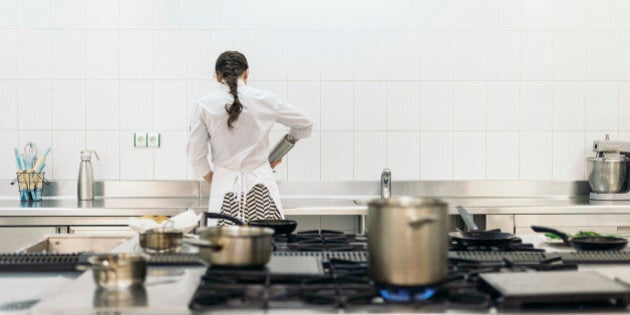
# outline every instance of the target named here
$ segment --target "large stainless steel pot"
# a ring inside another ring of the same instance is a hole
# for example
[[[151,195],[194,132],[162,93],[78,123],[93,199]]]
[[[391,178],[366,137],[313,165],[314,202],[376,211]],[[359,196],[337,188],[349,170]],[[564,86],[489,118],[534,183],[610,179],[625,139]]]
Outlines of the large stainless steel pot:
[[[368,205],[368,227],[369,233],[368,242],[369,260],[368,271],[369,275],[376,283],[399,286],[423,286],[444,280],[448,274],[448,240],[449,218],[447,204],[439,199],[431,198],[398,197],[394,198],[372,200]]]
[[[587,167],[588,179],[591,190],[598,193],[614,193],[621,192],[626,183],[628,159],[625,156],[621,155],[620,156],[606,157],[591,157],[587,159]]]
[[[199,240],[185,240],[186,243],[200,247],[199,252],[200,257],[209,264],[219,266],[242,267],[253,267],[265,265],[270,259],[272,247],[272,237],[274,230],[267,228],[253,227],[228,226],[224,227],[210,227],[198,230]]]

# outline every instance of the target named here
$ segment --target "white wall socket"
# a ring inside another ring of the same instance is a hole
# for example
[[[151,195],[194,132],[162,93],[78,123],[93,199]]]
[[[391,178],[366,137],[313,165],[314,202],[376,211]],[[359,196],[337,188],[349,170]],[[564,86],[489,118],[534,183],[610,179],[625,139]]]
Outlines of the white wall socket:
[[[161,134],[156,132],[152,132],[148,133],[148,147],[155,148],[159,148],[161,144]]]
[[[148,147],[148,133],[144,132],[134,132],[134,147]]]

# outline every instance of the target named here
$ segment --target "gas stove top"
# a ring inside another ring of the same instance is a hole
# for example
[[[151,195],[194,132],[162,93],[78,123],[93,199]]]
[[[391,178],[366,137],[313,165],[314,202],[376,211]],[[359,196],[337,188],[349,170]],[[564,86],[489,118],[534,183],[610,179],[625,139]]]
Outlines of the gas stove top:
[[[580,275],[577,269],[580,257],[565,257],[535,249],[531,244],[523,244],[519,239],[504,248],[468,247],[452,243],[449,253],[449,277],[442,282],[427,287],[414,287],[412,288],[382,286],[370,280],[367,273],[367,236],[351,235],[335,231],[307,231],[287,236],[275,236],[272,262],[265,269],[223,269],[209,267],[189,304],[191,310],[225,310],[226,309],[247,310],[287,309],[307,309],[324,313],[337,313],[341,309],[352,314],[352,312],[408,312],[417,310],[422,312],[440,312],[447,309],[465,309],[471,311],[486,311],[492,308],[545,308],[556,305],[555,302],[562,303],[563,307],[573,306],[579,309],[584,307],[594,307],[598,309],[625,309],[630,300],[630,288],[617,292],[614,297],[594,291],[587,306],[578,299],[571,299],[571,295],[562,295],[560,300],[547,300],[544,304],[532,303],[541,299],[534,296],[508,296],[501,290],[492,286],[492,281],[484,280],[485,275],[506,274],[522,275],[523,273],[544,274],[545,272],[570,271]],[[316,258],[321,265],[321,273],[282,272],[289,269],[278,268],[277,262],[282,261],[290,264],[291,258]],[[602,259],[625,259],[629,257],[601,254]],[[572,258],[576,261],[573,263],[562,258]],[[595,256],[583,257],[587,261]]]

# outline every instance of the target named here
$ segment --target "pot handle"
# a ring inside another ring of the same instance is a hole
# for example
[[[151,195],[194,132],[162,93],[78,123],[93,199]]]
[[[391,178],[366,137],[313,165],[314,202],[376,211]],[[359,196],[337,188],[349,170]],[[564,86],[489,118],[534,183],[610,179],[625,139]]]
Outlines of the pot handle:
[[[209,248],[215,251],[219,251],[224,247],[221,245],[217,244],[210,242],[212,241],[197,239],[183,239],[183,242],[187,244],[199,247],[208,248]]]
[[[244,222],[239,219],[232,216],[221,213],[211,212],[205,212],[204,215],[205,220],[210,219],[221,219],[230,221],[236,224],[236,225],[243,226]]]
[[[408,226],[414,229],[418,229],[422,227],[423,225],[432,223],[440,221],[439,220],[434,214],[429,214],[424,216],[419,217],[419,218],[412,215],[411,215],[407,218],[409,218]]]
[[[567,234],[555,229],[547,227],[532,225],[531,227],[535,232],[548,233],[552,233],[557,235],[562,239],[565,244],[570,244],[572,238]]]

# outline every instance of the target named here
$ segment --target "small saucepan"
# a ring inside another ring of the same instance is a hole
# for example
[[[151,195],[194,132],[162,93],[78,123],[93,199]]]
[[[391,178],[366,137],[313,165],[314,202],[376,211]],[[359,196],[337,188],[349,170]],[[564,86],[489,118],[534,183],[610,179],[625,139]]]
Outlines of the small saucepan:
[[[268,228],[235,226],[227,226],[225,227],[211,227],[199,229],[197,232],[199,236],[199,240],[189,239],[185,239],[184,242],[191,245],[199,247],[199,252],[200,258],[211,265],[226,267],[258,267],[263,266],[270,260],[272,248],[273,234],[273,230]]]
[[[166,227],[159,227],[146,230],[139,233],[139,245],[146,253],[156,253],[177,252],[181,247],[182,241],[184,237],[184,233],[180,230]]]
[[[449,236],[456,241],[465,245],[478,246],[504,246],[510,243],[516,238],[513,234],[505,233],[498,231],[482,231],[478,229],[472,218],[465,208],[461,206],[457,206],[457,209],[467,227],[471,231],[459,231],[450,233]]]
[[[268,220],[253,220],[246,223],[239,219],[232,216],[220,213],[206,212],[205,215],[205,219],[222,219],[230,221],[240,226],[248,225],[246,226],[269,228],[274,230],[274,235],[283,234],[290,234],[295,230],[297,226],[297,222],[293,220],[276,220],[272,219]]]
[[[620,250],[626,247],[628,240],[624,238],[613,237],[609,236],[593,236],[573,237],[563,232],[552,228],[539,226],[531,226],[533,231],[543,233],[552,233],[557,235],[562,239],[564,243],[572,246],[577,250],[582,250],[586,251],[591,250]]]

